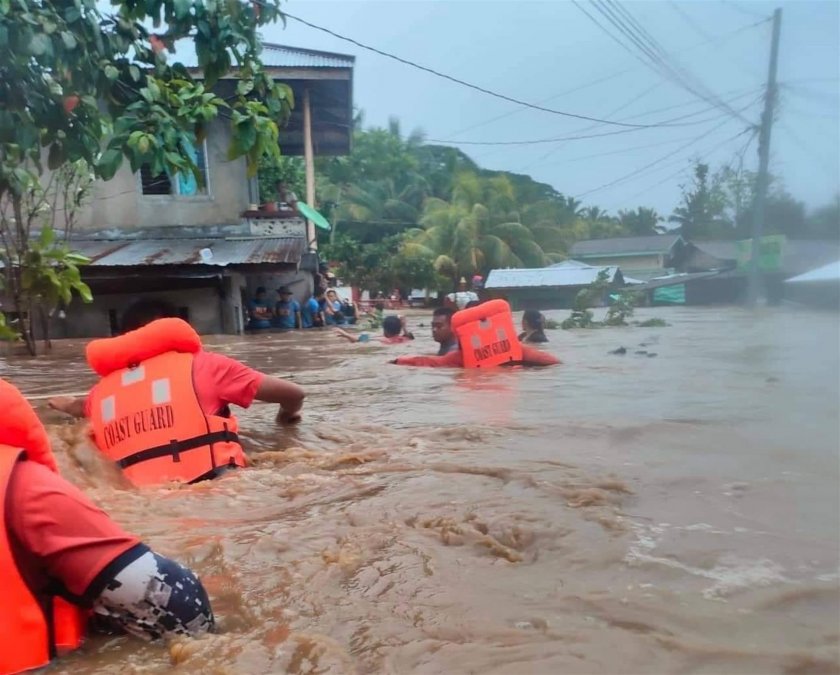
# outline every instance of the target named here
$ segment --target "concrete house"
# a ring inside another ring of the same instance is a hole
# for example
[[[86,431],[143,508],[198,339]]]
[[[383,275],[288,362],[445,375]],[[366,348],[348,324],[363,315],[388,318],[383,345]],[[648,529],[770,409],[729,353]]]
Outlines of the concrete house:
[[[287,285],[300,301],[311,294],[318,263],[313,225],[290,210],[275,212],[259,211],[257,179],[247,177],[245,158],[227,161],[230,132],[228,119],[216,119],[209,126],[206,140],[197,147],[195,160],[205,179],[205,187],[199,187],[194,179],[164,174],[155,176],[145,167],[134,175],[126,162],[112,181],[96,183],[90,205],[79,215],[70,245],[93,260],[83,268],[83,279],[91,286],[95,301],[88,306],[76,300],[65,311],[66,318],[56,319],[52,330],[55,337],[84,337],[110,335],[116,328],[118,316],[133,300],[157,296],[173,302],[201,333],[241,333],[245,325],[244,310],[255,287],[262,285],[272,290]],[[353,56],[265,43],[262,57],[267,73],[292,87],[296,105],[288,124],[280,133],[282,154],[305,156],[307,166],[307,194],[297,198],[314,204],[314,156],[349,154],[353,121]],[[215,89],[222,98],[234,91],[238,78],[233,70]]]
[[[629,277],[645,281],[664,274],[680,266],[687,244],[679,234],[664,234],[650,236],[616,238],[580,241],[573,244],[569,252],[571,258],[595,267],[604,267],[613,266],[620,267],[623,273]]]

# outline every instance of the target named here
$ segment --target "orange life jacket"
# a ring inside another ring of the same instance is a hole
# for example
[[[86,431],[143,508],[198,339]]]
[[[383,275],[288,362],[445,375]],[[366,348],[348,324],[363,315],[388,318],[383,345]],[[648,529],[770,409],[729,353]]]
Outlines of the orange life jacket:
[[[452,317],[451,326],[459,341],[464,368],[484,368],[498,366],[506,363],[522,361],[522,347],[517,337],[510,308],[505,300],[495,299],[465,310],[458,311]]]
[[[0,634],[3,638],[3,647],[0,651],[0,675],[7,675],[45,666],[55,654],[77,648],[83,640],[87,613],[59,597],[38,591],[29,587],[21,574],[13,553],[7,528],[7,508],[14,508],[7,498],[8,484],[18,461],[35,461],[54,471],[58,471],[45,430],[29,404],[12,385],[0,379],[0,405],[4,411],[4,419],[0,429],[0,576],[3,580],[3,598],[0,604]]]
[[[95,441],[100,451],[119,465],[128,479],[137,486],[150,485],[172,480],[190,482],[206,477],[215,469],[226,466],[246,466],[246,459],[237,435],[236,418],[203,414],[193,383],[192,367],[194,355],[201,349],[200,338],[190,325],[177,317],[155,320],[141,328],[118,337],[91,341],[86,350],[87,362],[102,378],[90,394],[90,420]]]

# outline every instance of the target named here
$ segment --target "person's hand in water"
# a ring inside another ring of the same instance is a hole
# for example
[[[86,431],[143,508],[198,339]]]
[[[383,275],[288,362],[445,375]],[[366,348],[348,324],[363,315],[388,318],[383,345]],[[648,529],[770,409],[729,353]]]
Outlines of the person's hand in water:
[[[277,424],[288,425],[296,424],[300,422],[302,417],[300,412],[289,412],[283,409],[279,409],[276,419]]]
[[[84,399],[67,396],[59,396],[48,399],[48,406],[53,409],[66,414],[76,417],[84,417]]]
[[[358,338],[344,330],[337,327],[334,332],[338,337],[345,339],[351,342],[357,342]]]

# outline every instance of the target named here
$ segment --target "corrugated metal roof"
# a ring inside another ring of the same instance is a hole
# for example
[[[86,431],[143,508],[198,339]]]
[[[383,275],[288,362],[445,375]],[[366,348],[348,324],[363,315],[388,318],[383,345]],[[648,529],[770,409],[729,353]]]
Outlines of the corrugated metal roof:
[[[837,261],[786,280],[789,283],[818,282],[836,282],[840,281],[840,261]]]
[[[235,240],[231,239],[160,239],[93,241],[71,241],[71,248],[91,258],[91,267],[121,267],[169,265],[173,266],[192,265],[205,265],[223,267],[233,265],[298,263],[305,250],[305,239],[298,237]]]
[[[355,63],[355,57],[351,55],[321,51],[268,43],[263,43],[263,49],[260,56],[264,66],[276,68],[353,68]],[[176,50],[174,54],[170,54],[169,59],[172,63],[179,62],[189,68],[196,68],[198,64],[194,43],[190,40],[180,40],[175,43]]]
[[[592,267],[587,263],[570,259],[568,259],[563,261],[553,264],[548,267],[553,268],[578,268],[576,269]]]
[[[498,289],[548,287],[586,286],[596,280],[601,269],[607,269],[609,274],[609,281],[613,282],[618,272],[618,267],[609,267],[605,268],[589,267],[580,268],[570,267],[562,268],[548,267],[546,268],[524,269],[495,269],[490,272],[485,285],[485,289]]]
[[[677,242],[682,239],[680,235],[674,234],[665,234],[642,237],[629,237],[579,241],[572,245],[569,253],[573,256],[593,256],[667,254]]]
[[[653,278],[642,284],[634,287],[634,290],[642,291],[683,284],[689,282],[714,277],[719,277],[720,273],[716,271],[708,271],[710,272],[686,273],[682,273],[657,277]]]

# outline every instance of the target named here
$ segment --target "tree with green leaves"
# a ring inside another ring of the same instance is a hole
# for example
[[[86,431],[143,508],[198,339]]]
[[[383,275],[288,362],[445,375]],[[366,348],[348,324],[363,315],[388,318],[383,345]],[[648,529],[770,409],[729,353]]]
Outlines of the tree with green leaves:
[[[8,206],[6,239],[16,238],[24,248],[0,250],[0,257],[7,270],[27,264],[30,252],[21,236],[33,216],[23,211],[30,195],[38,194],[47,175],[72,162],[85,161],[100,179],[110,180],[127,158],[133,172],[148,164],[153,174],[191,172],[200,185],[202,177],[192,158],[192,146],[203,138],[208,123],[222,114],[230,119],[232,131],[229,158],[245,156],[252,176],[262,154],[278,155],[278,124],[284,124],[294,103],[289,87],[274,82],[262,68],[257,28],[281,17],[278,0],[247,2],[234,0],[113,0],[107,5],[90,0],[54,4],[37,0],[0,0],[0,201]],[[211,91],[217,82],[235,66],[239,80],[234,95],[224,100]],[[178,51],[190,49],[195,53],[203,81],[197,80],[179,60]],[[7,283],[17,283],[24,275],[7,275]],[[18,298],[20,289],[6,288],[6,293]],[[13,310],[21,314],[26,309],[17,305]]]
[[[7,323],[5,315],[1,326],[7,326],[3,339],[22,338],[29,352],[36,354],[35,328],[38,321],[46,347],[50,349],[49,319],[60,304],[69,304],[75,291],[85,303],[92,300],[90,289],[81,279],[80,266],[89,262],[87,258],[71,250],[68,243],[79,210],[84,207],[90,195],[94,177],[85,160],[77,160],[51,172],[44,182],[33,182],[21,196],[21,212],[26,217],[22,220],[17,219],[10,200],[0,200],[0,244],[4,253],[2,287],[13,308],[14,321]]]
[[[537,267],[546,264],[547,259],[544,252],[534,240],[532,232],[519,221],[512,187],[502,175],[484,179],[471,173],[458,175],[453,188],[451,202],[433,198],[426,200],[421,221],[422,229],[410,234],[412,243],[434,253],[436,270],[455,284],[462,275],[468,277],[477,273],[485,275],[495,267]]]
[[[629,236],[646,236],[655,235],[663,233],[664,228],[659,224],[663,219],[654,208],[641,207],[631,210],[620,210],[618,213],[618,220],[625,232]]]
[[[726,197],[722,187],[722,178],[717,174],[710,176],[708,164],[698,161],[694,163],[693,183],[683,187],[682,204],[674,210],[668,221],[679,224],[679,232],[685,239],[707,239],[731,236],[732,227],[726,216]]]

